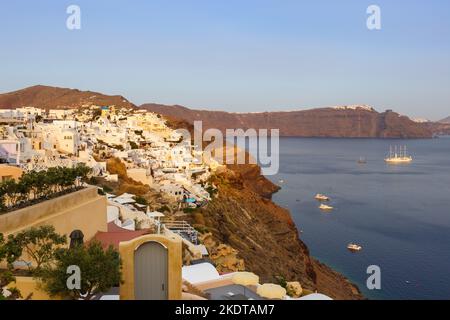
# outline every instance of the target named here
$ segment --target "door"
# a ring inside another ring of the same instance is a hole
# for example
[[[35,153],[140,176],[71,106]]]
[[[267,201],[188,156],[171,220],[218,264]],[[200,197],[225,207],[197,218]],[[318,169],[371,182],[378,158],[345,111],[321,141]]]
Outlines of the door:
[[[135,252],[135,264],[134,268],[135,276],[135,300],[168,300],[168,258],[167,249],[161,244],[157,242],[148,242],[141,245]]]

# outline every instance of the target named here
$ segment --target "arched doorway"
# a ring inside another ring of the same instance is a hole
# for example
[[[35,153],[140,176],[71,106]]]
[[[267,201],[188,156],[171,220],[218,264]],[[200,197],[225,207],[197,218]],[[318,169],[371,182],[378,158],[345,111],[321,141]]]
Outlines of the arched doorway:
[[[134,257],[134,280],[135,300],[164,300],[168,299],[168,253],[167,248],[160,243],[152,241],[141,244],[136,250]]]

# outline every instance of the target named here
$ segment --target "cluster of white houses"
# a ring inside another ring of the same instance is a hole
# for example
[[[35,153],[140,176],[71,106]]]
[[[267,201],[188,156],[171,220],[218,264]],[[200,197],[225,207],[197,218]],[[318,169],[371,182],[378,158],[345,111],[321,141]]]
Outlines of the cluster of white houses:
[[[182,135],[167,126],[165,120],[159,115],[142,110],[92,106],[81,110],[69,109],[46,110],[32,107],[0,110],[0,161],[18,166],[27,171],[34,170],[38,171],[57,166],[73,166],[79,163],[84,163],[92,168],[94,175],[113,180],[117,179],[117,175],[111,175],[107,171],[105,159],[112,157],[121,159],[126,166],[129,177],[167,195],[180,202],[187,202],[191,206],[195,206],[210,199],[209,193],[205,190],[204,185],[210,174],[218,165],[213,159],[204,159],[201,152],[196,150],[190,141],[184,141]]]
[[[207,247],[197,241],[197,231],[185,221],[173,220],[162,220],[165,216],[160,212],[152,212],[145,205],[137,203],[133,193],[99,195],[96,187],[89,186],[78,191],[0,215],[0,233],[10,235],[29,228],[47,224],[53,226],[59,234],[83,236],[86,241],[97,240],[106,248],[112,245],[118,250],[123,262],[122,274],[123,280],[119,287],[95,297],[104,300],[202,299],[223,300],[247,300],[278,299],[319,300],[331,298],[318,294],[307,294],[301,297],[302,289],[299,283],[293,282],[294,292],[289,294],[283,287],[272,284],[259,284],[259,276],[246,272],[220,274],[208,259],[209,253]],[[209,176],[220,165],[212,159],[207,158],[179,133],[169,128],[162,117],[144,110],[120,109],[92,106],[76,110],[45,110],[37,108],[19,108],[12,110],[0,110],[0,161],[9,165],[0,165],[0,181],[19,178],[22,171],[41,170],[59,166],[70,167],[83,163],[92,168],[93,175],[115,181],[119,176],[107,172],[106,159],[113,157],[120,159],[124,163],[128,176],[170,197],[175,201],[193,207],[202,205],[211,198],[206,189]],[[20,289],[23,295],[33,294],[33,299],[51,299],[31,277],[17,277],[15,286]]]

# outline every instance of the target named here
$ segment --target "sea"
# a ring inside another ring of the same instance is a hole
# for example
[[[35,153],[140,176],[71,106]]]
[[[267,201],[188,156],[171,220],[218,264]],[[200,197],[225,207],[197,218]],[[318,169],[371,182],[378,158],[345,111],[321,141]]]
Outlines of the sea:
[[[359,287],[363,294],[370,299],[450,299],[450,137],[441,137],[434,139],[418,140],[376,139],[280,138],[279,156],[280,168],[276,175],[266,176],[274,183],[281,186],[281,190],[272,197],[275,203],[289,209],[299,231],[300,237],[308,246],[312,256],[344,275]],[[414,161],[407,165],[388,165],[384,160],[392,146],[406,146]],[[328,204],[336,208],[327,214],[319,209],[320,203],[313,198],[319,192],[332,198]],[[353,253],[346,248],[350,242],[363,246],[361,252]],[[379,272],[379,278],[368,278],[374,273],[370,266],[374,266]],[[357,163],[360,158],[365,158],[366,164]]]

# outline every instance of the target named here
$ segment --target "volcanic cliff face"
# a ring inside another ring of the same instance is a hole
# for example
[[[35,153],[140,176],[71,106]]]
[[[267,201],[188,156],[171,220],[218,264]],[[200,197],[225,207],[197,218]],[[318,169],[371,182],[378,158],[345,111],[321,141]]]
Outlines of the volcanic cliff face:
[[[199,222],[205,224],[200,228],[205,228],[212,233],[217,243],[223,243],[238,251],[238,257],[244,260],[246,270],[252,271],[260,276],[262,282],[276,282],[280,276],[288,281],[299,281],[306,290],[317,291],[326,294],[336,299],[363,299],[358,289],[341,275],[312,258],[305,244],[299,239],[298,232],[289,212],[273,203],[268,197],[279,188],[261,175],[260,168],[256,165],[235,165],[219,171],[213,178],[213,182],[219,190],[218,197],[192,217],[192,223],[198,226]]]
[[[82,91],[75,89],[61,88],[38,85],[13,92],[0,94],[0,109],[10,108],[25,107],[31,106],[46,109],[78,108],[84,106],[96,105],[101,106],[107,105],[108,106],[114,105],[118,107],[134,108],[136,106],[120,95],[111,96],[89,91]]]
[[[319,137],[396,138],[431,138],[435,129],[428,125],[415,122],[406,117],[391,111],[380,113],[366,106],[355,106],[332,108],[323,108],[299,111],[254,113],[232,113],[217,111],[192,110],[181,106],[168,106],[157,104],[146,104],[141,107],[174,119],[192,124],[196,120],[203,120],[203,129],[216,128],[225,132],[226,129],[280,129],[280,136]],[[0,109],[30,106],[46,109],[79,108],[85,106],[97,105],[101,106],[105,105],[129,108],[137,107],[121,95],[106,95],[95,92],[38,85],[13,92],[0,94]]]
[[[169,106],[154,104],[145,104],[140,107],[167,116],[182,119],[192,123],[196,120],[203,120],[203,129],[216,128],[223,132],[227,129],[280,129],[280,136],[313,137],[338,137],[361,138],[432,138],[432,132],[427,126],[414,122],[407,117],[391,111],[380,113],[367,106],[355,106],[315,109],[299,111],[254,113],[232,113],[217,111],[192,110],[181,106]]]
[[[425,125],[429,127],[435,135],[450,135],[450,117],[449,117],[437,122],[429,122],[425,124]]]

